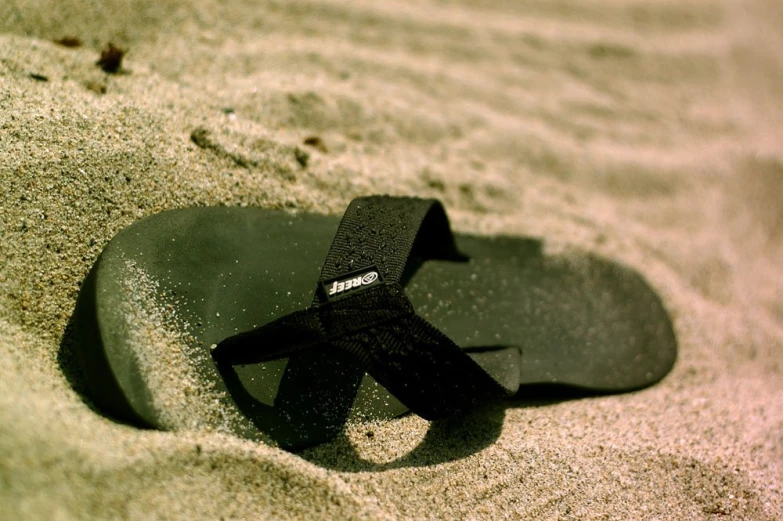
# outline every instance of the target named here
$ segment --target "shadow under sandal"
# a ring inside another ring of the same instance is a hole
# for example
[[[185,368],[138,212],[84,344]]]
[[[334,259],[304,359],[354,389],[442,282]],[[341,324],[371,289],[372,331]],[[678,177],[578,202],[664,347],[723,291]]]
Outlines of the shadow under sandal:
[[[186,371],[170,371],[172,377],[189,374],[219,412],[209,415],[192,413],[202,425],[252,439],[267,437],[289,449],[310,446],[335,438],[347,421],[390,418],[410,410],[431,421],[515,394],[521,384],[556,383],[598,392],[621,392],[642,388],[663,378],[676,359],[676,342],[669,319],[657,296],[640,276],[622,266],[587,255],[543,256],[540,242],[523,238],[453,235],[439,201],[374,195],[352,201],[340,222],[335,217],[244,208],[199,208],[162,212],[130,226],[111,241],[91,271],[80,293],[75,318],[79,356],[95,402],[107,412],[133,423],[158,428],[188,428],[188,400],[175,381],[167,381],[165,360],[184,360]],[[158,296],[152,301],[180,322],[163,327],[176,329],[181,346],[145,340],[133,331],[145,326],[131,311],[140,299],[137,279],[151,280]]]

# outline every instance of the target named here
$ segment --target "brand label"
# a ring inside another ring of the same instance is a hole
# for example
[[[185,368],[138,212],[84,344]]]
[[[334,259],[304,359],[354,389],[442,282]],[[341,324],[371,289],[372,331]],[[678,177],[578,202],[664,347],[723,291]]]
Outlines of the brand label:
[[[321,284],[327,297],[331,299],[340,296],[345,293],[354,291],[358,289],[370,286],[381,280],[378,270],[374,267],[370,267],[353,273],[340,278],[327,281]]]

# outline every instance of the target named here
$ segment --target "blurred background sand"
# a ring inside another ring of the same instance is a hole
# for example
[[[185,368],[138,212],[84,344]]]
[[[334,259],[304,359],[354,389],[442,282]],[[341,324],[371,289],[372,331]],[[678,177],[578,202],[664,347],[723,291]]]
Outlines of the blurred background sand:
[[[199,0],[3,0],[0,14],[0,519],[436,519],[778,519],[783,517],[783,208],[783,5],[776,1],[537,0],[507,1],[270,2]],[[415,417],[350,429],[345,438],[296,455],[210,432],[148,432],[114,422],[92,410],[68,351],[60,348],[81,280],[113,234],[142,216],[168,208],[198,205],[251,205],[338,214],[353,197],[371,193],[415,194],[443,199],[457,230],[543,237],[548,249],[576,248],[624,262],[643,274],[660,293],[674,320],[680,344],[679,362],[663,383],[639,393],[550,403],[521,398],[433,426]],[[106,74],[94,64],[108,41],[129,50],[119,74]],[[52,42],[67,36],[83,43],[72,49]],[[320,146],[303,144],[316,135]]]

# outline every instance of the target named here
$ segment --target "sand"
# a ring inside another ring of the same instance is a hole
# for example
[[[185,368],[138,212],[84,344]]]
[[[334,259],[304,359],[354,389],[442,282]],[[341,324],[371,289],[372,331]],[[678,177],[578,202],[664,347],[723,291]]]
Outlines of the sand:
[[[379,3],[138,0],[3,0],[0,8],[0,519],[748,519],[771,520],[783,518],[783,269],[783,10],[777,0],[731,1],[570,0],[505,2],[393,1]],[[502,233],[545,238],[546,248],[587,250],[634,267],[658,290],[673,319],[681,348],[674,371],[656,386],[633,394],[555,401],[520,398],[480,409],[462,418],[430,424],[414,416],[351,427],[344,438],[297,454],[196,427],[157,433],[118,423],[95,411],[71,354],[69,322],[80,283],[110,237],[137,219],[164,209],[200,205],[251,205],[338,214],[353,197],[373,193],[413,194],[443,199],[456,230],[483,234]],[[94,64],[109,41],[128,51],[118,74],[107,74]],[[53,43],[66,36],[81,39],[79,48]]]

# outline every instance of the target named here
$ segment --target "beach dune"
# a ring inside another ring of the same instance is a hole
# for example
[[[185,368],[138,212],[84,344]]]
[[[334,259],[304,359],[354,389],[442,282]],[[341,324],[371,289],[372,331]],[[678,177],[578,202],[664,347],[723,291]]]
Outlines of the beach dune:
[[[573,0],[345,2],[338,0],[288,2],[135,0],[3,0],[0,4],[0,519],[8,519],[619,519],[782,519],[783,515],[783,25],[783,7],[776,0],[732,1]],[[444,202],[455,230],[541,238],[546,252],[587,252],[630,266],[654,286],[672,317],[679,344],[678,362],[661,384],[625,395],[548,399],[528,394],[432,425],[412,415],[381,423],[352,425],[340,439],[296,454],[200,427],[156,432],[121,423],[95,410],[74,357],[71,317],[81,283],[104,246],[117,232],[140,218],[165,209],[209,205],[250,206],[338,214],[355,197],[375,192],[436,197]],[[126,53],[113,73],[96,64],[109,43]]]

